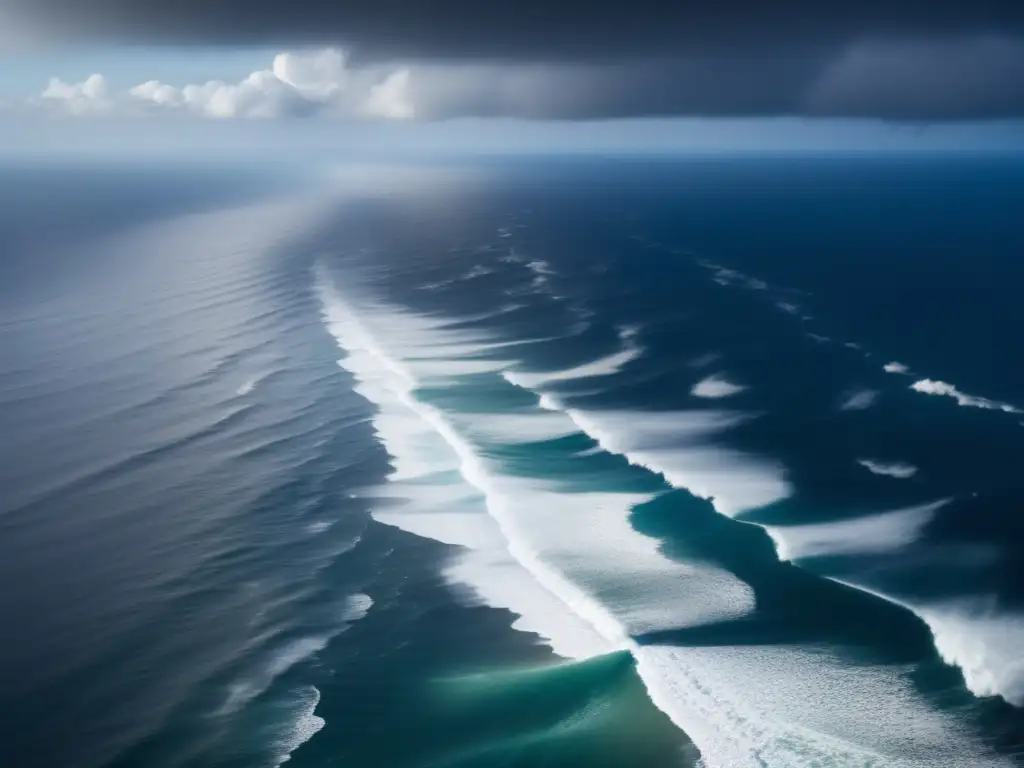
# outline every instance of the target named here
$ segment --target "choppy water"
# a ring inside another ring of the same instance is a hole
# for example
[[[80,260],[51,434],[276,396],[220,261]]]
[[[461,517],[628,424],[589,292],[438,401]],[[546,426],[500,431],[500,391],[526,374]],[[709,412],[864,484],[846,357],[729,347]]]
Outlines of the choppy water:
[[[1024,193],[1024,162],[1012,159],[805,159],[795,160],[585,161],[339,170],[306,179],[207,171],[17,170],[4,193],[0,408],[4,455],[0,468],[0,667],[3,750],[23,766],[348,765],[385,766],[998,766],[1019,764],[1024,696],[1020,450],[1024,445],[1024,396],[1015,349],[1024,238],[1015,213]]]

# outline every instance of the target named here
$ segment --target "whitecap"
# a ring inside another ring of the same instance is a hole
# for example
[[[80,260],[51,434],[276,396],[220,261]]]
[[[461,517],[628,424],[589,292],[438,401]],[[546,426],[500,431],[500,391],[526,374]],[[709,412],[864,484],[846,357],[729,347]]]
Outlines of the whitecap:
[[[795,560],[823,556],[876,554],[898,550],[917,541],[937,510],[949,503],[949,498],[907,508],[862,516],[857,518],[820,523],[789,525],[763,525],[775,543],[780,560]]]
[[[293,722],[288,725],[287,730],[276,739],[274,744],[275,752],[275,768],[279,767],[290,760],[293,752],[300,746],[308,741],[325,726],[326,721],[315,714],[321,695],[319,690],[314,686],[309,686],[296,692],[298,698],[294,705],[296,709]]]
[[[901,479],[907,479],[915,475],[918,471],[917,467],[905,462],[882,462],[871,459],[858,459],[857,463],[864,467],[875,474]]]
[[[581,379],[614,375],[619,372],[629,363],[641,357],[644,351],[639,345],[629,344],[626,348],[595,360],[565,369],[546,371],[506,371],[503,375],[510,383],[530,389],[541,387],[557,382],[563,382]]]
[[[848,411],[851,410],[863,410],[870,407],[876,402],[878,395],[877,390],[863,390],[847,395],[840,406],[840,410]]]
[[[883,370],[888,373],[897,374],[907,374],[911,371],[908,366],[902,363],[896,361],[892,361],[883,365]]]
[[[715,399],[729,397],[743,391],[746,387],[729,382],[722,374],[714,374],[703,379],[692,388],[691,394],[697,397]]]
[[[910,388],[920,393],[931,395],[951,397],[961,406],[1003,411],[1009,413],[1019,414],[1023,412],[1013,405],[963,393],[953,385],[946,382],[929,379],[923,379],[913,383]]]

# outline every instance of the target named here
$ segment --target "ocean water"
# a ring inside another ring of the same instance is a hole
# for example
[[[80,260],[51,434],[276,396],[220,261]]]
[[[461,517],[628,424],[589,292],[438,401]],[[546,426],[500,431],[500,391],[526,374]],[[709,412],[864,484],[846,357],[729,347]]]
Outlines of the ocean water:
[[[305,169],[7,168],[0,182],[0,739],[4,765],[88,768],[300,766],[644,768],[920,768],[1024,765],[1024,479],[1024,380],[1021,361],[1024,158],[948,156],[487,160]]]

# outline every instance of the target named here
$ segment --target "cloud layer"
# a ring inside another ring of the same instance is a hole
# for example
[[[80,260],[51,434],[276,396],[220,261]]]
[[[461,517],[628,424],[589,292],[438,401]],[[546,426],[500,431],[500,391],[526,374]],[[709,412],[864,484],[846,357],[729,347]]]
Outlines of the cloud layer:
[[[811,45],[782,49],[755,46],[743,51],[707,46],[663,56],[610,56],[606,59],[543,62],[524,60],[366,60],[336,47],[278,54],[268,68],[254,72],[240,82],[211,81],[180,86],[146,79],[123,94],[112,94],[97,74],[77,84],[52,80],[39,101],[80,115],[112,108],[176,109],[211,118],[300,116],[322,114],[400,119],[441,119],[464,116],[570,120],[620,117],[691,116],[714,117],[774,116],[869,117],[922,121],[1024,117],[1024,37],[990,34],[923,41],[887,39],[860,40],[834,49]]]
[[[956,35],[1018,34],[1024,31],[1024,6],[1017,0],[891,0],[881,3],[841,0],[825,3],[815,0],[726,0],[668,3],[658,0],[521,0],[515,3],[483,3],[472,0],[434,0],[428,4],[395,0],[296,0],[290,3],[271,0],[0,0],[0,19],[54,39],[85,38],[131,43],[337,45],[355,50],[360,58],[511,62],[615,61],[635,56],[693,55],[701,51],[746,51],[765,45],[778,51],[811,46],[837,50],[857,40],[894,38],[927,40]]]

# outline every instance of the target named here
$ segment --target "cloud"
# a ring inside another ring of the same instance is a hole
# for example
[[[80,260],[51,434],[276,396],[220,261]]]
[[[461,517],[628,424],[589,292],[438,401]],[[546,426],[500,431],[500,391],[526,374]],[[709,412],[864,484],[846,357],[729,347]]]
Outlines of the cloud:
[[[112,106],[106,79],[101,74],[93,74],[80,83],[67,83],[57,78],[51,78],[47,86],[40,95],[41,103],[48,106],[57,106],[67,110],[70,114],[80,114],[104,112]]]
[[[113,93],[101,75],[93,75],[82,83],[68,84],[54,78],[34,103],[59,107],[72,114],[120,111],[129,114],[159,113],[165,111],[185,112],[200,117],[216,119],[267,119],[332,114],[342,117],[369,117],[406,120],[416,114],[408,93],[409,71],[372,67],[353,70],[347,67],[345,53],[333,47],[321,50],[279,53],[273,59],[269,68],[254,71],[237,83],[215,80],[178,86],[155,80],[147,80],[120,93]]]
[[[371,88],[364,106],[365,114],[390,119],[412,119],[415,115],[415,109],[410,99],[409,92],[410,70],[402,69],[388,75],[383,81]]]
[[[151,79],[128,90],[128,94],[133,100],[158,108],[186,109],[202,116],[214,118],[273,118],[313,114],[326,106],[345,88],[347,77],[343,52],[335,48],[305,53],[284,52],[275,56],[269,69],[255,71],[238,83],[213,80],[200,84],[190,84],[180,88]]]
[[[909,367],[901,362],[893,361],[883,365],[883,370],[888,373],[899,374],[905,374],[909,373]]]
[[[297,0],[291,4],[267,0],[0,0],[0,35],[61,43],[72,40],[172,44],[324,46],[335,54],[277,59],[269,71],[307,101],[319,105],[343,89],[353,70],[381,75],[365,89],[377,88],[370,113],[394,117],[499,116],[569,119],[679,115],[700,116],[863,116],[916,121],[1024,116],[1024,4],[1018,0],[892,0],[888,3],[803,0],[721,0],[699,3],[666,3],[661,0],[526,0],[504,4],[438,0],[428,4],[373,0]],[[220,86],[209,110],[239,113],[289,111],[287,104],[270,105],[255,95],[267,83],[251,83],[234,91]]]
[[[912,41],[877,40],[853,44],[827,67],[811,90],[806,103],[811,114],[861,116],[884,115],[895,118],[963,119],[985,117],[995,114],[1024,114],[1024,39],[988,35],[961,39]]]
[[[345,54],[339,49],[333,47],[306,53],[283,52],[275,56],[271,69],[276,78],[307,98],[318,101],[326,100],[344,88],[347,79]]]
[[[271,0],[45,0],[0,0],[0,19],[55,40],[80,39],[141,43],[279,44],[293,46],[342,46],[356,51],[360,58],[383,60],[526,62],[609,61],[712,49],[738,52],[766,45],[779,51],[812,45],[836,49],[856,40],[878,38],[924,39],[941,36],[1024,31],[1024,6],[1017,0],[992,0],[970,3],[959,0],[890,0],[886,3],[804,0],[718,0],[714,2],[665,3],[661,0],[526,0],[502,4],[444,0],[422,3],[383,2],[379,0],[296,0],[292,4]]]
[[[386,63],[352,56],[338,47],[279,53],[266,69],[253,72],[240,82],[211,81],[181,87],[153,80],[143,81],[127,93],[133,106],[185,109],[201,116],[221,118],[272,118],[326,114],[393,119],[437,120],[458,117],[500,117],[566,120],[670,116],[733,117],[794,115],[882,117],[919,120],[1024,116],[1024,39],[989,36],[941,43],[885,42],[857,43],[835,49],[805,44],[782,49],[761,45],[742,51],[709,47],[679,50],[671,55],[623,56],[612,50],[605,59],[589,61],[394,60]],[[66,98],[67,110],[80,114],[96,110],[103,101]]]

